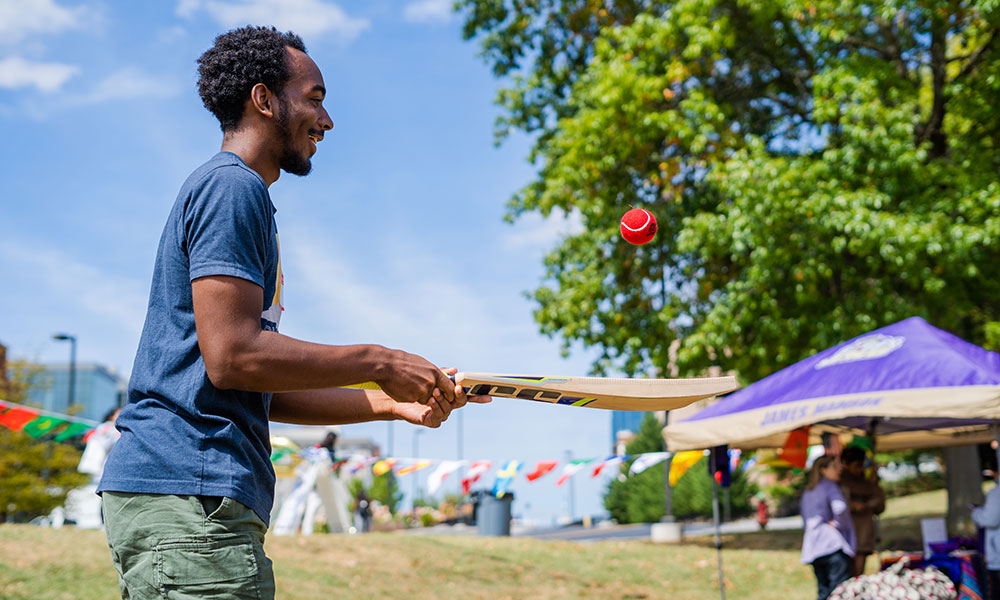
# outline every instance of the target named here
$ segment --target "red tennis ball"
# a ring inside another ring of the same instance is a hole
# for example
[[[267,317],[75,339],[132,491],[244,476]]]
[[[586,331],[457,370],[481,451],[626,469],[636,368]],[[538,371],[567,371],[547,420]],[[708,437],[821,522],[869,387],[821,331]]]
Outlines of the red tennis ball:
[[[657,224],[654,216],[648,211],[644,209],[634,208],[625,213],[621,220],[620,229],[622,237],[631,244],[638,245],[642,245],[651,241],[655,236],[657,229]]]

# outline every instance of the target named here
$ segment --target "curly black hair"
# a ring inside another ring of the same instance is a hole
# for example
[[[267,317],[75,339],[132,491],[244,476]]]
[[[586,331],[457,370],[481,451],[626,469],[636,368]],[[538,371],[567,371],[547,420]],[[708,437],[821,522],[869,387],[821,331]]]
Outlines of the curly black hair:
[[[198,90],[205,107],[218,118],[223,133],[234,130],[242,117],[244,105],[254,85],[262,83],[279,96],[289,78],[285,47],[289,47],[306,52],[302,38],[291,32],[280,32],[274,27],[248,25],[219,35],[211,48],[204,52],[198,60],[199,71]]]
[[[844,465],[859,462],[863,462],[866,458],[866,453],[863,448],[856,446],[846,446],[841,453],[841,460]]]

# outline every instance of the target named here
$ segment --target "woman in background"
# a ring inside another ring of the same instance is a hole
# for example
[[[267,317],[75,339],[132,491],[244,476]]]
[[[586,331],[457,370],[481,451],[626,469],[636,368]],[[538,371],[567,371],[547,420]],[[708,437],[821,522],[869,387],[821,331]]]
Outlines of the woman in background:
[[[985,530],[983,549],[989,583],[988,599],[993,600],[1000,600],[1000,484],[997,484],[987,493],[984,505],[980,507],[971,505],[972,512],[971,517],[977,525]]]
[[[809,472],[807,485],[801,499],[800,506],[804,527],[801,562],[812,566],[817,579],[818,591],[817,600],[825,600],[838,585],[851,577],[856,540],[848,505],[838,484],[842,467],[839,457],[835,455],[825,455],[817,458]]]

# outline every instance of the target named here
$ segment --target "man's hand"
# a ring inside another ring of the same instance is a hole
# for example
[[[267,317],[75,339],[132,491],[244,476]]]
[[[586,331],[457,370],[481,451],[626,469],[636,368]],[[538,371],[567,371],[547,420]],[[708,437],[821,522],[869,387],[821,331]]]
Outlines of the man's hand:
[[[417,425],[433,428],[437,428],[446,420],[453,410],[463,407],[468,402],[485,404],[492,401],[491,396],[467,396],[461,386],[453,383],[447,378],[448,374],[455,374],[458,369],[450,368],[443,371],[449,383],[448,388],[455,400],[449,401],[446,395],[438,389],[434,389],[430,397],[425,403],[402,402],[396,401],[392,407],[392,411],[398,419]]]
[[[456,386],[448,377],[447,373],[420,356],[397,350],[387,350],[388,355],[384,364],[385,375],[375,381],[386,394],[398,403],[417,403],[429,406],[433,399],[442,399],[441,404],[455,405],[456,401]],[[458,370],[450,369],[446,371],[453,374]],[[462,401],[460,405],[464,405],[466,401]]]

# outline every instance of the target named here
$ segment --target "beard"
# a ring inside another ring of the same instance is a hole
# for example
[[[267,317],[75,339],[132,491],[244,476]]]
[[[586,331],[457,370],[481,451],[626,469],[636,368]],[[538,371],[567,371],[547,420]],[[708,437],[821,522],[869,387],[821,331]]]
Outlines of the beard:
[[[277,122],[281,138],[281,154],[279,162],[279,167],[286,172],[299,176],[307,176],[311,170],[311,163],[310,158],[294,150],[293,145],[292,133],[289,126],[287,116],[284,110],[281,110],[278,115]]]

